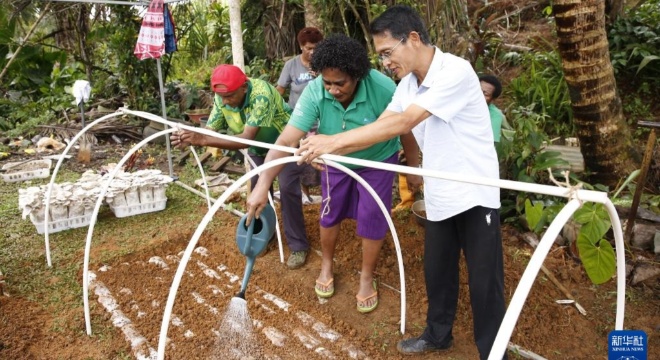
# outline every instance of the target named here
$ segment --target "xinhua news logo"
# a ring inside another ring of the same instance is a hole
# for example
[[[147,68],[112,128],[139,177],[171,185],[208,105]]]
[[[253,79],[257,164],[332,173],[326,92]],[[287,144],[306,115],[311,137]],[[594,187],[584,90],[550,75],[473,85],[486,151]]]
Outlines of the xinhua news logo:
[[[608,360],[647,360],[648,346],[648,340],[647,335],[644,331],[638,330],[614,330],[609,333],[608,338]]]

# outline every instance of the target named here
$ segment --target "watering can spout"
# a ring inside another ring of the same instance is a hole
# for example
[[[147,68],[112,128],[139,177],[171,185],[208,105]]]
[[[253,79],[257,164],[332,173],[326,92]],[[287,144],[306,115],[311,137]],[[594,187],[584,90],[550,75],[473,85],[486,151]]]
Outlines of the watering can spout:
[[[259,218],[252,221],[249,226],[244,225],[247,219],[247,214],[241,218],[237,227],[236,240],[239,250],[246,258],[246,265],[243,279],[241,289],[237,296],[245,300],[245,293],[249,279],[251,275],[256,257],[260,254],[264,252],[270,240],[274,233],[274,228],[276,219],[274,210],[270,205],[266,205]]]
[[[244,298],[244,294],[246,290],[248,282],[252,272],[255,260],[255,258],[253,257],[247,257],[247,260],[245,268],[244,275],[241,287],[241,291],[239,292],[243,294],[243,300]]]

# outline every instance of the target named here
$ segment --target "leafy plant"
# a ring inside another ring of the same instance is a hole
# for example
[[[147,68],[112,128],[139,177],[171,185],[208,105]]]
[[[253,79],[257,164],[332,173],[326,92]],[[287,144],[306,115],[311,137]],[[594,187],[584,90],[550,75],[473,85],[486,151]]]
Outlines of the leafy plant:
[[[513,108],[510,112],[512,116],[511,123],[513,130],[505,132],[497,148],[501,168],[504,172],[503,177],[519,181],[541,183],[548,181],[545,173],[548,168],[555,168],[568,163],[560,158],[559,152],[543,151],[543,146],[549,139],[542,129],[549,115],[533,112],[534,104]]]
[[[545,229],[554,219],[564,205],[560,203],[555,203],[553,200],[547,199],[548,204],[546,205],[544,201],[534,201],[534,203],[529,199],[525,199],[525,209],[524,215],[528,228],[537,235],[542,233]]]
[[[518,181],[534,183],[550,183],[547,169],[557,169],[568,164],[565,160],[561,159],[559,152],[543,150],[545,144],[550,140],[543,130],[545,123],[548,119],[548,115],[534,112],[534,104],[517,107],[509,111],[512,130],[505,130],[500,142],[496,146],[500,161],[501,177]],[[552,221],[562,206],[552,198],[544,197],[540,195],[504,190],[502,194],[502,217],[506,223],[511,223],[522,228],[526,227],[538,234]]]
[[[614,250],[608,240],[603,238],[611,226],[608,214],[603,204],[590,203],[586,203],[574,213],[573,217],[574,221],[581,225],[577,240],[577,246],[579,250],[580,257],[586,272],[590,279],[595,284],[601,284],[607,282],[613,275],[616,269],[615,255]]]
[[[91,41],[97,40],[99,43],[96,52],[98,68],[107,71],[94,71],[93,92],[103,97],[111,97],[118,94],[123,95],[128,106],[134,109],[157,113],[161,112],[159,97],[159,84],[156,64],[154,60],[139,60],[133,53],[141,24],[141,18],[137,16],[136,10],[131,7],[120,6],[113,9],[110,15],[111,21],[104,22],[95,27],[88,37]],[[169,56],[163,56],[161,60],[163,69],[169,67]]]
[[[634,9],[629,9],[624,17],[619,17],[609,30],[608,35],[612,64],[616,73],[624,72],[631,76],[638,76],[650,79],[657,78],[660,74],[660,34],[657,29],[660,28],[660,18],[657,14],[660,1],[652,0]]]
[[[601,284],[608,281],[612,276],[616,269],[614,250],[608,240],[603,238],[611,226],[608,214],[603,204],[593,203],[585,203],[573,215],[572,220],[580,226],[576,241],[580,259],[590,280],[595,284]],[[533,202],[526,198],[524,215],[528,228],[536,234],[541,234],[561,210],[565,204],[546,199],[548,206],[545,205],[543,200]]]
[[[572,112],[567,84],[564,79],[561,61],[557,50],[547,52],[537,52],[522,56],[521,64],[524,69],[520,75],[512,80],[506,91],[516,105],[522,107],[529,107],[531,111],[541,114],[545,116],[542,128],[544,132],[553,136],[570,136],[576,132],[572,119]]]
[[[585,203],[573,214],[572,219],[579,227],[576,241],[579,257],[590,280],[595,284],[601,284],[610,280],[616,270],[616,259],[613,247],[605,237],[611,226],[609,215],[603,204],[597,203]],[[544,231],[545,227],[553,221],[555,217],[564,205],[563,203],[554,203],[552,199],[540,200],[533,202],[528,199],[525,203],[525,216],[529,229],[538,234]],[[634,180],[640,172],[634,170],[611,196],[612,202],[621,203],[618,199],[623,190],[632,186]],[[606,187],[598,184],[592,185],[582,182],[583,187],[590,190],[609,191]]]

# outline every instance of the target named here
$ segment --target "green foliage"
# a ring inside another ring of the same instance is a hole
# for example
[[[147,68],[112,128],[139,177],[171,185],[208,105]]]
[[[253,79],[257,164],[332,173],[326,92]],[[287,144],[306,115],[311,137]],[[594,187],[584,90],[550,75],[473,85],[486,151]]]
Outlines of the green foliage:
[[[548,182],[547,168],[556,169],[560,166],[568,164],[565,160],[561,159],[559,152],[542,151],[543,144],[548,141],[548,136],[543,132],[542,128],[548,116],[533,112],[533,104],[525,107],[512,108],[510,122],[513,130],[504,130],[501,140],[496,147],[500,164],[501,178],[533,183],[544,183]],[[517,215],[524,214],[525,201],[529,196],[525,193],[504,190],[502,200],[502,217],[507,219],[506,222],[516,222]]]
[[[614,250],[609,242],[604,237],[611,226],[608,214],[603,204],[586,203],[572,215],[573,220],[581,226],[576,240],[580,258],[587,274],[594,284],[601,284],[608,281],[614,273],[616,267]],[[554,219],[564,206],[565,202],[555,202],[551,199],[531,201],[529,199],[525,199],[525,211],[524,216],[528,229],[538,235],[544,232],[547,227]]]
[[[611,197],[612,202],[616,205],[627,207],[632,207],[633,198],[637,185],[634,181],[641,172],[640,169],[633,171],[619,188]],[[642,193],[638,207],[646,209],[660,215],[660,195],[656,195],[649,193]],[[625,188],[627,193],[621,193]]]
[[[649,83],[644,81],[635,92],[622,94],[624,111],[627,115],[629,120],[631,117],[639,120],[645,120],[651,118],[652,116],[650,105],[644,98],[652,96]]]
[[[660,22],[660,0],[649,0],[642,5],[633,9],[627,9],[625,15],[618,18],[616,22],[608,29],[608,36],[610,56],[619,85],[622,103],[627,122],[635,130],[634,137],[643,138],[648,133],[648,129],[639,128],[635,126],[639,121],[653,118],[653,101],[648,100],[656,98],[656,90],[660,85]]]
[[[231,62],[231,41],[228,8],[218,2],[194,1],[178,5],[172,9],[177,22],[178,38],[178,49],[176,63],[180,68],[189,69],[202,65],[206,65],[207,61],[212,60],[215,64],[220,63]]]
[[[576,132],[572,119],[572,113],[568,89],[564,77],[560,57],[556,50],[548,52],[539,52],[523,55],[519,61],[524,70],[520,75],[512,80],[506,91],[516,105],[522,107],[531,107],[532,111],[548,117],[544,119],[542,128],[544,132],[552,136],[570,136]]]
[[[513,129],[512,131],[506,131],[497,149],[501,167],[505,170],[505,177],[518,181],[533,182],[541,182],[545,179],[541,175],[549,168],[556,168],[561,165],[567,165],[566,161],[559,158],[559,152],[541,151],[544,143],[550,139],[542,129],[548,119],[548,115],[533,112],[534,104],[515,108],[510,111],[512,117],[510,121]]]
[[[40,86],[32,85],[20,91],[15,91],[14,96],[0,100],[0,129],[7,132],[11,136],[25,135],[30,136],[36,134],[39,125],[56,122],[63,112],[74,105],[74,98],[71,94],[70,88],[74,81],[84,77],[82,66],[79,62],[61,66],[57,62],[49,75],[39,79]]]
[[[544,206],[542,202],[535,202],[533,206],[529,199],[525,199],[525,215],[528,226],[533,232],[538,234],[542,231],[544,224],[547,221],[547,217],[543,211]]]
[[[615,73],[624,73],[631,77],[636,76],[647,79],[653,79],[660,76],[660,31],[660,16],[658,16],[660,4],[660,0],[651,0],[636,9],[629,9],[624,16],[619,17],[608,31],[608,39],[610,46],[610,54]]]
[[[562,201],[558,201],[552,197],[541,198],[540,196],[532,195],[538,198],[537,200],[530,200],[529,198],[525,199],[524,206],[524,215],[523,215],[527,229],[538,235],[544,232],[547,227],[554,219],[559,212],[563,208],[564,204]]]
[[[284,62],[280,60],[273,62],[270,67],[266,59],[260,58],[254,58],[250,63],[245,66],[245,71],[247,76],[252,78],[256,78],[264,80],[274,84],[277,80],[282,68],[284,67]]]
[[[2,80],[4,90],[16,91],[28,96],[41,95],[37,89],[43,86],[49,87],[48,79],[54,67],[66,64],[67,56],[63,51],[53,51],[38,44],[30,43],[24,43],[20,53],[14,54],[23,41],[17,25],[16,18],[7,13],[6,8],[0,6],[0,69],[3,69],[11,58],[15,57]]]

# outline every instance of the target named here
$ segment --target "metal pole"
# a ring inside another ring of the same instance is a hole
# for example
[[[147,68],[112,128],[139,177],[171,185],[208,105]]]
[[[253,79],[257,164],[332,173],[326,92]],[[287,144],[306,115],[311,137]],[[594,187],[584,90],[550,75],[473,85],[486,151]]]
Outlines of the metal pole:
[[[162,72],[161,65],[161,59],[157,57],[157,64],[160,93],[161,100],[162,114],[163,119],[167,119],[166,104],[165,105],[164,89]],[[173,177],[173,162],[171,152],[170,138],[169,133],[165,135],[166,141],[167,155],[168,161],[169,173],[170,177]],[[168,130],[168,125],[164,123],[164,130]]]

